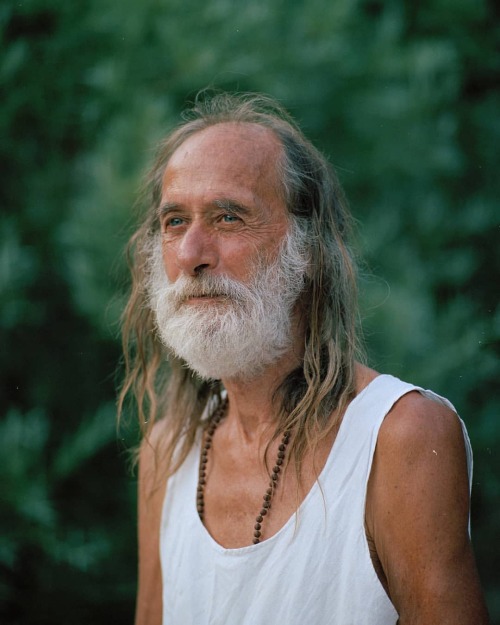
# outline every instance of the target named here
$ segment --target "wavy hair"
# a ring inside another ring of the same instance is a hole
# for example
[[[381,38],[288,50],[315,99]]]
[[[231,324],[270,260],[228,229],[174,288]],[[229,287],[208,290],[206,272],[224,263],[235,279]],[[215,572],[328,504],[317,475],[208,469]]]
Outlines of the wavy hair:
[[[288,375],[274,392],[279,407],[273,440],[287,430],[293,431],[287,458],[294,463],[300,478],[302,461],[307,450],[312,448],[339,423],[343,410],[354,394],[355,361],[361,354],[358,333],[357,281],[355,263],[349,247],[352,219],[336,175],[324,156],[307,140],[289,114],[273,99],[263,95],[218,93],[210,96],[203,92],[183,115],[183,121],[159,146],[156,159],[146,178],[143,191],[146,211],[141,224],[129,241],[127,255],[132,277],[131,293],[123,315],[122,331],[125,367],[125,378],[118,400],[120,414],[125,400],[130,394],[135,398],[139,420],[144,437],[148,438],[155,423],[164,419],[167,431],[156,444],[166,465],[167,475],[175,472],[185,459],[205,418],[204,412],[208,402],[210,412],[221,402],[222,382],[200,380],[187,366],[164,347],[156,333],[154,315],[148,304],[147,284],[150,243],[159,231],[158,211],[165,169],[173,153],[189,137],[212,125],[229,122],[258,124],[271,130],[280,141],[283,149],[281,160],[277,165],[282,186],[277,191],[283,195],[292,220],[307,237],[310,266],[303,299],[304,307],[305,345],[302,365]]]

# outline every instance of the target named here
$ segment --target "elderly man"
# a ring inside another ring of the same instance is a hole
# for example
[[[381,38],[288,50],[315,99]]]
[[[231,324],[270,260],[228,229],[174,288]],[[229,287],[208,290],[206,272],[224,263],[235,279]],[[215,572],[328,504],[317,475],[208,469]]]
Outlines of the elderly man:
[[[131,241],[132,293],[124,316],[127,374],[121,397],[135,393],[144,434],[139,460],[139,584],[136,624],[310,624],[363,625],[481,625],[488,622],[468,535],[471,452],[465,429],[450,403],[436,395],[360,365],[356,331],[356,275],[348,245],[350,218],[334,172],[282,109],[267,97],[219,95],[195,104],[183,123],[163,143],[149,178],[149,213]]]

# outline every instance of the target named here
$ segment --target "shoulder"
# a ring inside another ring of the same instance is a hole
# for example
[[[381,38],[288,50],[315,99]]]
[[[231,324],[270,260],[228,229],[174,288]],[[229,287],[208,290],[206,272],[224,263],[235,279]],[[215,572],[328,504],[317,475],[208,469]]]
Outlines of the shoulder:
[[[138,521],[138,549],[139,553],[138,574],[138,586],[135,623],[139,625],[161,623],[162,617],[162,579],[160,557],[160,529],[162,509],[166,487],[166,478],[161,470],[161,463],[163,442],[168,434],[165,420],[161,420],[154,424],[150,432],[142,441],[139,451]]]
[[[149,432],[146,433],[143,438],[140,445],[140,457],[144,456],[148,459],[154,456],[159,449],[165,444],[165,440],[168,439],[169,434],[168,433],[167,420],[163,418],[154,423]]]
[[[165,481],[162,476],[166,473],[164,470],[163,463],[165,459],[165,450],[169,440],[169,432],[166,420],[162,419],[155,423],[148,434],[146,434],[140,444],[138,460],[139,466],[139,488],[143,495],[149,496],[153,494],[164,485]]]
[[[418,457],[438,461],[443,455],[456,457],[457,461],[461,459],[465,460],[465,448],[464,437],[460,421],[455,411],[437,399],[432,399],[415,389],[403,395],[394,405],[383,421],[379,433],[377,447],[377,457],[382,456],[388,462],[397,461],[405,458],[410,461]],[[392,455],[397,452],[396,456]]]
[[[163,468],[162,442],[167,430],[164,422],[160,421],[153,426],[149,435],[145,436],[141,444],[139,452],[138,499],[139,543],[140,554],[156,554],[158,546],[160,522],[167,483],[166,473]]]
[[[389,522],[388,515],[417,514],[421,517],[435,514],[444,518],[456,520],[466,532],[469,509],[469,485],[466,450],[462,427],[458,416],[451,408],[416,391],[410,391],[397,401],[385,418],[380,428],[367,495],[367,522],[375,535],[377,525],[397,523],[396,517]]]
[[[445,404],[423,395],[418,391],[411,391],[398,400],[382,422],[377,441],[371,478],[371,482],[378,501],[385,506],[398,505],[403,502],[410,502],[428,509],[435,505],[444,515],[447,511],[442,508],[446,503],[460,513],[462,520],[468,519],[469,501],[469,481],[465,440],[461,424],[457,414]]]
[[[365,515],[367,532],[382,568],[389,594],[403,622],[413,619],[416,614],[418,622],[433,622],[461,624],[486,623],[487,619],[468,533],[469,509],[469,484],[466,450],[461,423],[456,413],[446,405],[430,398],[417,391],[410,391],[394,404],[381,426],[368,487]]]
[[[170,433],[167,422],[162,419],[154,424],[149,433],[145,435],[140,444],[138,454],[138,466],[139,470],[138,479],[139,511],[146,514],[152,511],[154,515],[159,514],[165,493],[168,472],[166,451],[170,440]]]
[[[455,447],[460,454],[465,452],[463,431],[461,423],[456,412],[440,398],[436,395],[422,391],[407,385],[410,390],[404,393],[394,404],[382,422],[378,435],[376,456],[386,452],[389,456],[392,452],[407,449],[411,452],[416,452],[421,448],[427,450],[431,443],[445,447]],[[356,394],[359,394],[377,378],[381,377],[380,373],[358,363],[356,370]],[[432,446],[430,450],[435,456],[439,450]]]

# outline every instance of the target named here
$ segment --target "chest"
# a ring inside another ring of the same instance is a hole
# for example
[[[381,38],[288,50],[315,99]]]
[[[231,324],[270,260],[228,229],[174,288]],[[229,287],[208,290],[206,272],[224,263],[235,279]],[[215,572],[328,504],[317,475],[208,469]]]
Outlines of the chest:
[[[260,506],[268,475],[260,463],[243,453],[236,458],[224,444],[221,458],[215,445],[215,456],[210,455],[207,470],[205,528],[201,527],[194,504],[200,449],[194,449],[188,460],[167,488],[161,543],[162,574],[164,582],[164,621],[181,625],[219,622],[249,625],[273,621],[292,624],[306,621],[320,625],[333,622],[356,625],[386,625],[396,622],[397,617],[387,595],[373,573],[373,566],[364,543],[363,513],[366,496],[365,454],[353,454],[340,444],[331,457],[326,453],[326,466],[321,470],[319,489],[313,471],[306,477],[301,495],[310,484],[314,491],[308,493],[296,518],[297,501],[293,490],[296,481],[291,474],[280,483],[288,486],[276,491],[267,525],[263,524],[263,543],[243,549],[252,543],[256,504]]]
[[[317,480],[328,458],[334,439],[334,434],[320,443],[315,450],[305,454],[300,480],[292,460],[285,469],[286,462],[279,463],[283,445],[282,440],[271,444],[267,452],[263,447],[253,448],[231,447],[224,439],[214,440],[208,454],[205,470],[206,475],[203,493],[203,521],[207,530],[220,545],[227,548],[237,548],[252,544],[255,539],[262,541],[276,534],[296,512]]]

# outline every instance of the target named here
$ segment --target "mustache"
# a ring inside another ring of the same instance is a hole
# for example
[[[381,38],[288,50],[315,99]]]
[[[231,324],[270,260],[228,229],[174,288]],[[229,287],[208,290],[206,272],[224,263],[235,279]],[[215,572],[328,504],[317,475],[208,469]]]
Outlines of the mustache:
[[[187,276],[181,276],[173,283],[169,284],[166,288],[169,298],[174,305],[179,306],[183,304],[190,298],[207,297],[217,297],[226,300],[233,300],[237,302],[242,302],[248,296],[249,290],[247,286],[238,281],[223,275],[214,276],[209,274],[203,274],[195,278]]]

